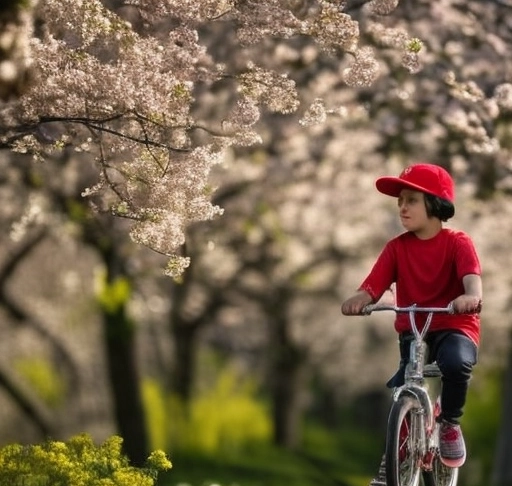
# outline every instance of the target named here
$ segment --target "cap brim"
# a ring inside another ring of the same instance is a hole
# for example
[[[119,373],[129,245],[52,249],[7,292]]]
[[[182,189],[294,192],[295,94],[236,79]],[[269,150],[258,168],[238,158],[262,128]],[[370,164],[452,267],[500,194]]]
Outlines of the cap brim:
[[[375,184],[378,191],[384,194],[394,197],[398,197],[403,189],[410,189],[419,191],[423,192],[432,193],[423,187],[413,183],[404,180],[397,177],[389,177],[388,176],[377,179]]]

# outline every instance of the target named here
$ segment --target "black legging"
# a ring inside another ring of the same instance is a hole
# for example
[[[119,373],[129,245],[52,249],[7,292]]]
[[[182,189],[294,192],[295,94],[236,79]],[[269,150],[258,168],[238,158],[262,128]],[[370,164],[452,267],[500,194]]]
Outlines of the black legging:
[[[459,332],[441,331],[428,334],[426,340],[429,347],[429,360],[437,362],[442,374],[442,383],[441,402],[442,418],[454,423],[458,423],[458,419],[462,416],[473,366],[477,363],[478,352],[477,347],[471,339]]]

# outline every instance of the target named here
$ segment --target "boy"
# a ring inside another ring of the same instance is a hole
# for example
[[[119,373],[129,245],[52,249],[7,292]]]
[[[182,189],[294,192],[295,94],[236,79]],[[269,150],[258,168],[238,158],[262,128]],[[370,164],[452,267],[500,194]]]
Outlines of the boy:
[[[466,455],[465,445],[459,422],[462,415],[473,366],[476,362],[480,335],[480,322],[478,313],[481,309],[482,297],[481,269],[478,257],[470,237],[462,232],[444,228],[442,223],[454,216],[454,183],[447,171],[437,165],[420,163],[408,167],[397,177],[382,177],[376,180],[376,187],[381,193],[398,198],[399,215],[402,225],[406,231],[388,242],[379,256],[370,273],[363,282],[356,293],[342,304],[342,314],[347,315],[359,315],[366,305],[377,302],[392,284],[396,285],[396,304],[401,307],[415,304],[419,306],[444,307],[452,303],[455,314],[435,314],[426,339],[431,359],[436,361],[442,373],[440,448],[441,460],[450,467],[459,467],[464,463]],[[401,361],[400,370],[387,384],[391,387],[402,385],[409,352],[410,325],[407,315],[398,314],[395,321],[395,328],[399,334]],[[417,322],[421,328],[422,315],[418,315]]]

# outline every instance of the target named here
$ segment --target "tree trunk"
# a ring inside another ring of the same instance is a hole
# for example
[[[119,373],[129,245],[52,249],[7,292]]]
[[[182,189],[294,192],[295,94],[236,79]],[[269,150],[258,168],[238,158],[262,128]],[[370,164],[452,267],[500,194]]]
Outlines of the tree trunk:
[[[293,449],[299,445],[302,414],[301,394],[305,373],[305,366],[299,354],[291,348],[286,349],[282,348],[280,354],[271,370],[273,383],[272,383],[274,440],[275,444],[286,448]]]
[[[223,304],[222,289],[208,288],[208,299],[201,311],[194,315],[190,315],[186,310],[187,303],[194,284],[199,279],[194,273],[194,264],[192,263],[182,276],[182,282],[178,284],[174,282],[170,283],[169,291],[172,302],[172,309],[169,319],[170,332],[173,338],[175,348],[171,384],[172,391],[177,394],[184,404],[188,405],[192,397],[196,368],[198,335],[200,331],[213,322],[217,313]]]
[[[192,395],[192,390],[195,372],[196,348],[196,334],[197,326],[190,325],[186,322],[179,320],[175,316],[171,325],[171,332],[173,337],[175,348],[175,357],[173,366],[172,381],[172,389],[180,398],[185,403],[189,403]]]
[[[286,298],[282,296],[274,301],[267,315],[274,318],[271,323],[270,330],[271,367],[270,371],[271,381],[270,385],[272,398],[274,434],[274,444],[287,448],[293,449],[299,444],[302,413],[301,395],[305,378],[306,366],[303,352],[294,342],[290,334],[289,323],[286,310]]]
[[[135,350],[135,332],[133,323],[127,315],[126,307],[129,297],[129,292],[124,299],[112,302],[108,300],[102,302],[104,334],[108,371],[113,397],[115,418],[119,434],[123,439],[123,445],[124,451],[134,466],[142,466],[147,458],[149,451],[146,423],[140,387],[140,383]],[[111,286],[116,284],[120,278],[128,278],[111,263],[116,257],[110,254],[110,258],[104,258],[107,265],[107,278],[104,286]]]
[[[114,314],[104,314],[103,319],[105,331],[105,342],[106,346],[109,377],[114,399],[114,407],[117,426],[123,441],[124,450],[134,466],[143,466],[148,454],[148,443],[145,424],[145,419],[139,383],[139,379],[134,352],[134,337],[131,323],[127,320],[124,309]]]

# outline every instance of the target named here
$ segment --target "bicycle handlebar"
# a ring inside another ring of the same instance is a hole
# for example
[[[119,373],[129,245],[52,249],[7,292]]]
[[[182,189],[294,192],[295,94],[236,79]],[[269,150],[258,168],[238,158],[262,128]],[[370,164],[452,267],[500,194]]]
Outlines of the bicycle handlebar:
[[[376,311],[393,311],[397,313],[417,313],[421,312],[426,313],[443,313],[452,314],[456,313],[451,302],[448,306],[444,307],[420,307],[415,304],[408,306],[404,307],[400,307],[395,305],[388,305],[370,304],[364,307],[361,313],[364,315],[368,315]]]

